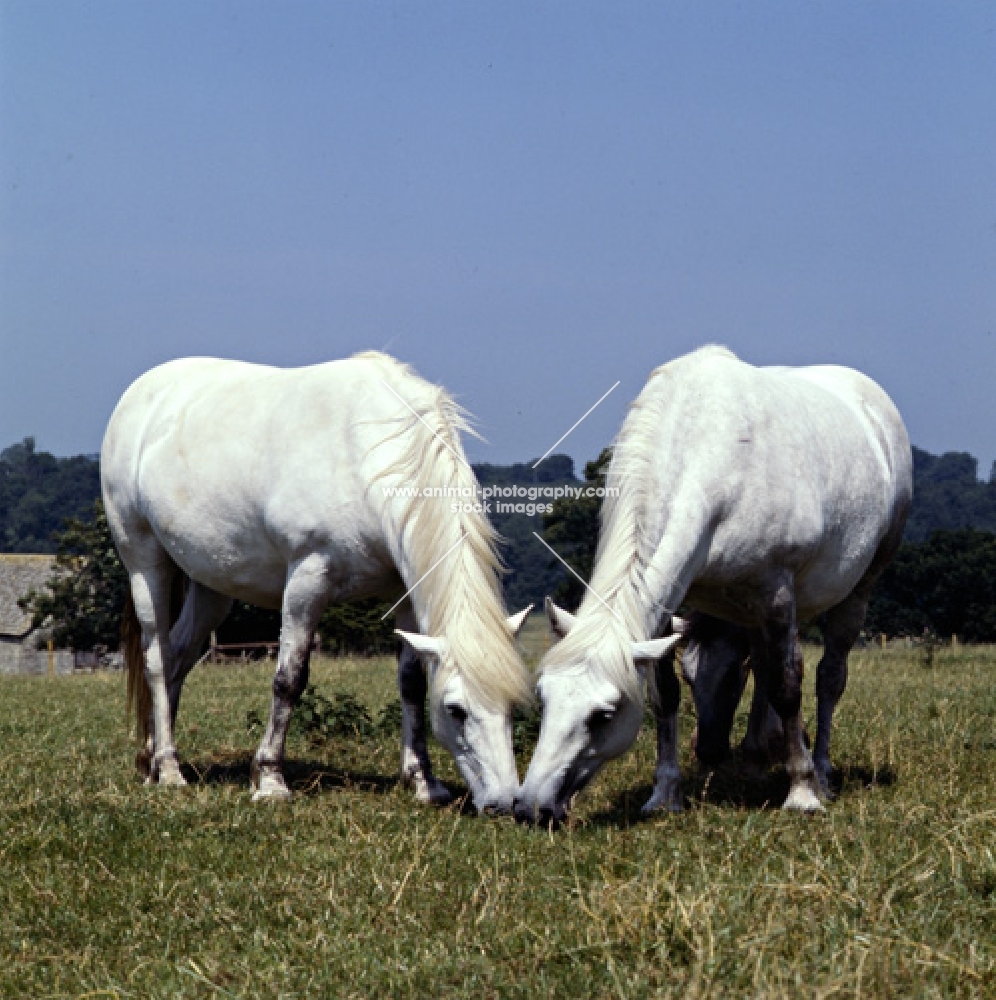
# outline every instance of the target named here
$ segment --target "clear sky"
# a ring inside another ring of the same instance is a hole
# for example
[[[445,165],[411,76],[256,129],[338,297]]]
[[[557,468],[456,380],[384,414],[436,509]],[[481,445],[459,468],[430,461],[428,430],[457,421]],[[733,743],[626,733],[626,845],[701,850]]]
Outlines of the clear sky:
[[[503,462],[538,457],[617,380],[622,383],[560,447],[583,463],[608,442],[653,367],[704,342],[725,343],[752,363],[845,363],[869,373],[892,394],[921,448],[972,451],[985,478],[996,456],[996,4],[976,2],[517,2],[336,2],[0,0],[0,447],[34,434],[39,447],[62,455],[96,451],[115,401],[135,376],[168,357],[205,353],[295,366],[383,347],[450,389],[473,412],[490,444],[470,444],[473,460]]]

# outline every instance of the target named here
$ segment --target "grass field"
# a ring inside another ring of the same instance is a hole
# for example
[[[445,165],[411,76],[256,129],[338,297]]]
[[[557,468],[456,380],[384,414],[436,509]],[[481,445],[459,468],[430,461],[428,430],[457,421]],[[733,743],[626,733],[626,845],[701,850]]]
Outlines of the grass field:
[[[199,667],[187,684],[177,738],[191,788],[159,790],[136,783],[123,718],[123,677],[0,678],[0,996],[7,997],[721,997],[996,996],[996,648],[939,650],[930,669],[919,651],[857,651],[834,736],[842,789],[824,817],[785,816],[775,807],[787,788],[782,774],[745,787],[732,767],[707,780],[691,777],[685,813],[639,821],[653,770],[653,732],[644,730],[634,752],[608,769],[578,802],[570,827],[557,833],[519,828],[509,819],[479,819],[466,810],[421,807],[396,782],[398,747],[393,735],[312,745],[300,734],[290,740],[288,777],[299,793],[289,805],[251,804],[247,769],[255,738],[247,730],[246,713],[268,711],[270,666]],[[319,661],[312,674],[319,692],[352,691],[375,712],[395,696],[391,661]],[[440,775],[459,789],[452,762],[436,747]],[[683,707],[683,744],[693,722]],[[808,651],[808,689],[817,651]]]

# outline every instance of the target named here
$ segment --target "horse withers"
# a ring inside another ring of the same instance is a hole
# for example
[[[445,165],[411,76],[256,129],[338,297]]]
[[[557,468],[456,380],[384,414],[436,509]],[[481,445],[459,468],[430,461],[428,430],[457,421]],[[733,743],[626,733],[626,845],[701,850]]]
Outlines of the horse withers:
[[[630,748],[640,728],[644,679],[653,670],[652,695],[658,720],[658,760],[653,793],[645,809],[680,809],[680,776],[677,760],[677,714],[680,692],[670,653],[679,637],[662,635],[680,603],[753,630],[752,667],[784,730],[790,789],[783,807],[807,812],[822,809],[828,766],[829,722],[846,680],[846,654],[860,632],[872,586],[899,546],[912,495],[912,461],[908,436],[896,407],[878,385],[858,372],[838,366],[754,368],[720,347],[707,347],[658,368],[634,402],[616,440],[608,473],[594,573],[576,619],[558,621],[556,609],[549,609],[555,630],[565,635],[543,658],[537,690],[543,706],[540,737],[514,809],[519,819],[563,819],[571,799],[608,760]],[[817,672],[821,727],[817,740],[817,768],[805,744],[802,726],[798,626],[826,612],[826,653]]]
[[[454,758],[478,808],[507,812],[518,785],[511,735],[511,709],[529,696],[529,678],[513,638],[526,613],[508,618],[503,610],[495,532],[473,503],[452,501],[452,497],[474,497],[478,486],[460,444],[466,417],[444,391],[385,354],[371,353],[295,370],[208,358],[175,360],[144,374],[126,391],[110,419],[101,454],[102,491],[111,532],[129,576],[136,627],[129,668],[138,703],[138,728],[151,781],[183,785],[172,734],[182,687],[207,638],[237,599],[282,611],[282,623],[270,718],[251,767],[255,798],[289,797],[281,766],[289,718],[307,683],[309,654],[319,617],[328,603],[377,596],[398,600],[402,647],[398,670],[402,705],[402,774],[423,801],[444,802],[450,794],[432,773],[425,737],[425,691],[436,735]],[[190,581],[178,619],[170,618],[170,592],[177,573]]]

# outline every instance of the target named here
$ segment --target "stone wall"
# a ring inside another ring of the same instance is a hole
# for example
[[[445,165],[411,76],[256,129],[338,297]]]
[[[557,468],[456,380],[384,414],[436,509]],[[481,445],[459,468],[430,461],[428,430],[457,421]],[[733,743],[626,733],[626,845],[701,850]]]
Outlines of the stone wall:
[[[56,650],[51,653],[46,649],[36,649],[27,644],[12,642],[0,642],[0,674],[24,674],[41,675],[48,674],[51,667],[56,674],[73,674],[74,658],[72,650]]]

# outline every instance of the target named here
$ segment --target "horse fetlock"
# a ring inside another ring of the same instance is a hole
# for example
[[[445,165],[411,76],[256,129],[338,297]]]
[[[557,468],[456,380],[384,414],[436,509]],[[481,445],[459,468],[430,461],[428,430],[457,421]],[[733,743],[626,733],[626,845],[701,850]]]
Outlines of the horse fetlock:
[[[161,786],[184,787],[187,783],[181,772],[179,764],[174,751],[168,751],[161,754],[156,754],[152,761],[150,776],[151,781]]]
[[[144,747],[136,753],[135,760],[135,767],[139,776],[145,780],[145,783],[151,783],[152,773],[152,761],[153,753],[147,748]]]
[[[829,760],[823,760],[817,759],[814,764],[815,774],[821,797],[826,800],[830,800],[834,797],[830,785],[830,777],[832,772],[832,768]]]
[[[770,765],[770,761],[766,752],[761,748],[741,748],[741,759],[743,772],[748,778],[757,780],[765,777]]]
[[[433,775],[426,776],[420,766],[403,768],[401,777],[404,785],[413,789],[417,801],[423,804],[442,806],[449,804],[452,800],[453,796],[443,783]]]
[[[449,804],[453,798],[452,794],[441,781],[432,776],[428,781],[423,780],[416,787],[416,797],[420,802],[436,806],[444,806]]]
[[[651,796],[643,806],[641,810],[643,815],[650,815],[655,812],[664,811],[676,813],[682,811],[683,805],[682,800],[680,776],[669,774],[665,776],[658,776]]]
[[[261,763],[255,757],[252,762],[250,773],[250,783],[253,790],[252,801],[256,802],[266,800],[277,801],[292,799],[292,794],[286,783],[278,764]]]

